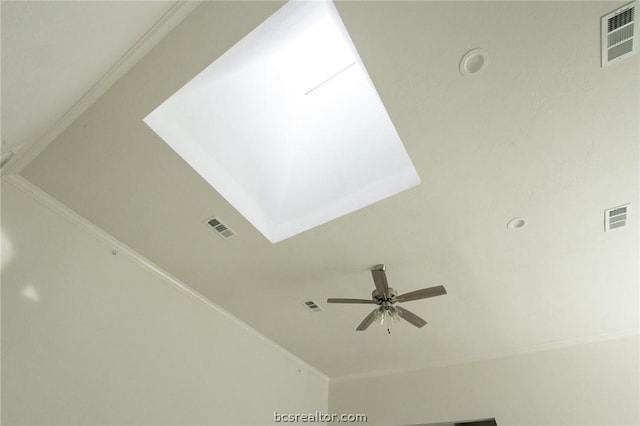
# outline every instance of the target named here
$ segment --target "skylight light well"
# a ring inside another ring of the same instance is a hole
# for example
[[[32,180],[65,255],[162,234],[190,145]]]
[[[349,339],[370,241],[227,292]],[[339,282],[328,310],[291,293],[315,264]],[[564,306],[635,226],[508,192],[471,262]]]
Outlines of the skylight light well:
[[[146,117],[144,121],[248,220],[273,243],[280,241],[419,184],[420,180],[333,4],[319,1],[290,1]]]

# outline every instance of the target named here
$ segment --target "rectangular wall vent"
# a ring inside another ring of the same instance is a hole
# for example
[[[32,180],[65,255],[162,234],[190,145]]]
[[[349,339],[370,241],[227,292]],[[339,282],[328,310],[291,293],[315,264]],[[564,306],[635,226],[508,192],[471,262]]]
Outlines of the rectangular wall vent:
[[[630,204],[624,205],[605,210],[605,215],[604,219],[605,227],[605,232],[608,231],[619,228],[624,227],[628,224],[628,219]]]
[[[323,310],[316,302],[312,301],[308,301],[304,302],[305,306],[314,312],[322,311]]]
[[[218,218],[214,217],[206,221],[206,222],[217,234],[226,239],[236,235],[236,233],[228,227],[221,222]]]
[[[603,68],[637,53],[639,42],[639,35],[637,27],[638,17],[636,12],[637,0],[612,12],[601,18],[601,64]]]

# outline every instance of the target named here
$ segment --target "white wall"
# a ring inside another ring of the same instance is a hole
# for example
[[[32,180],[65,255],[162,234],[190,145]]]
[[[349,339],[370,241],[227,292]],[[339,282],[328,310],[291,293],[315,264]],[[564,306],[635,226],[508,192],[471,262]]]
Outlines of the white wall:
[[[111,252],[119,243],[98,237],[69,215],[57,212],[54,201],[51,206],[3,179],[2,192],[2,347],[2,424],[204,424],[272,424],[273,411],[284,413],[306,412],[366,413],[370,425],[406,425],[495,417],[499,425],[640,425],[640,342],[637,336],[502,358],[383,376],[328,381],[326,377],[227,314],[184,293],[137,262],[121,249],[115,257]]]
[[[640,377],[639,340],[636,336],[503,358],[415,371],[408,373],[340,381],[332,380],[330,386],[329,408],[331,412],[355,412],[368,414],[368,425],[401,425],[488,418],[495,417],[498,425],[601,425],[640,425],[640,402],[639,381]]]
[[[327,411],[328,379],[324,376],[228,315],[188,295],[150,271],[121,250],[116,256],[112,254],[114,244],[96,236],[67,215],[60,214],[3,179],[2,196],[2,424],[82,424],[189,424],[260,425],[272,423],[273,412],[302,412]]]

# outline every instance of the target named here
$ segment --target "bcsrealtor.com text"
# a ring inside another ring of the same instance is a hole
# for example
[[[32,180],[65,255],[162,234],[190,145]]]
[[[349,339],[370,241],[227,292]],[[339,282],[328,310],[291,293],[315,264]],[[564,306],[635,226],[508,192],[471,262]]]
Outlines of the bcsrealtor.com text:
[[[317,411],[314,413],[279,413],[274,410],[274,422],[277,423],[367,423],[367,416],[364,414],[339,414],[325,413]]]

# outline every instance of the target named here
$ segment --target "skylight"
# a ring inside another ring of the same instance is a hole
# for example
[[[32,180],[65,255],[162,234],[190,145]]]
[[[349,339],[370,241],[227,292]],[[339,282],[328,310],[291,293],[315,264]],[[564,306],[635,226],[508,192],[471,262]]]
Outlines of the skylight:
[[[274,243],[310,229],[417,185],[420,180],[348,34],[333,3],[318,1],[290,1],[147,116],[144,121],[148,125],[270,241]]]

